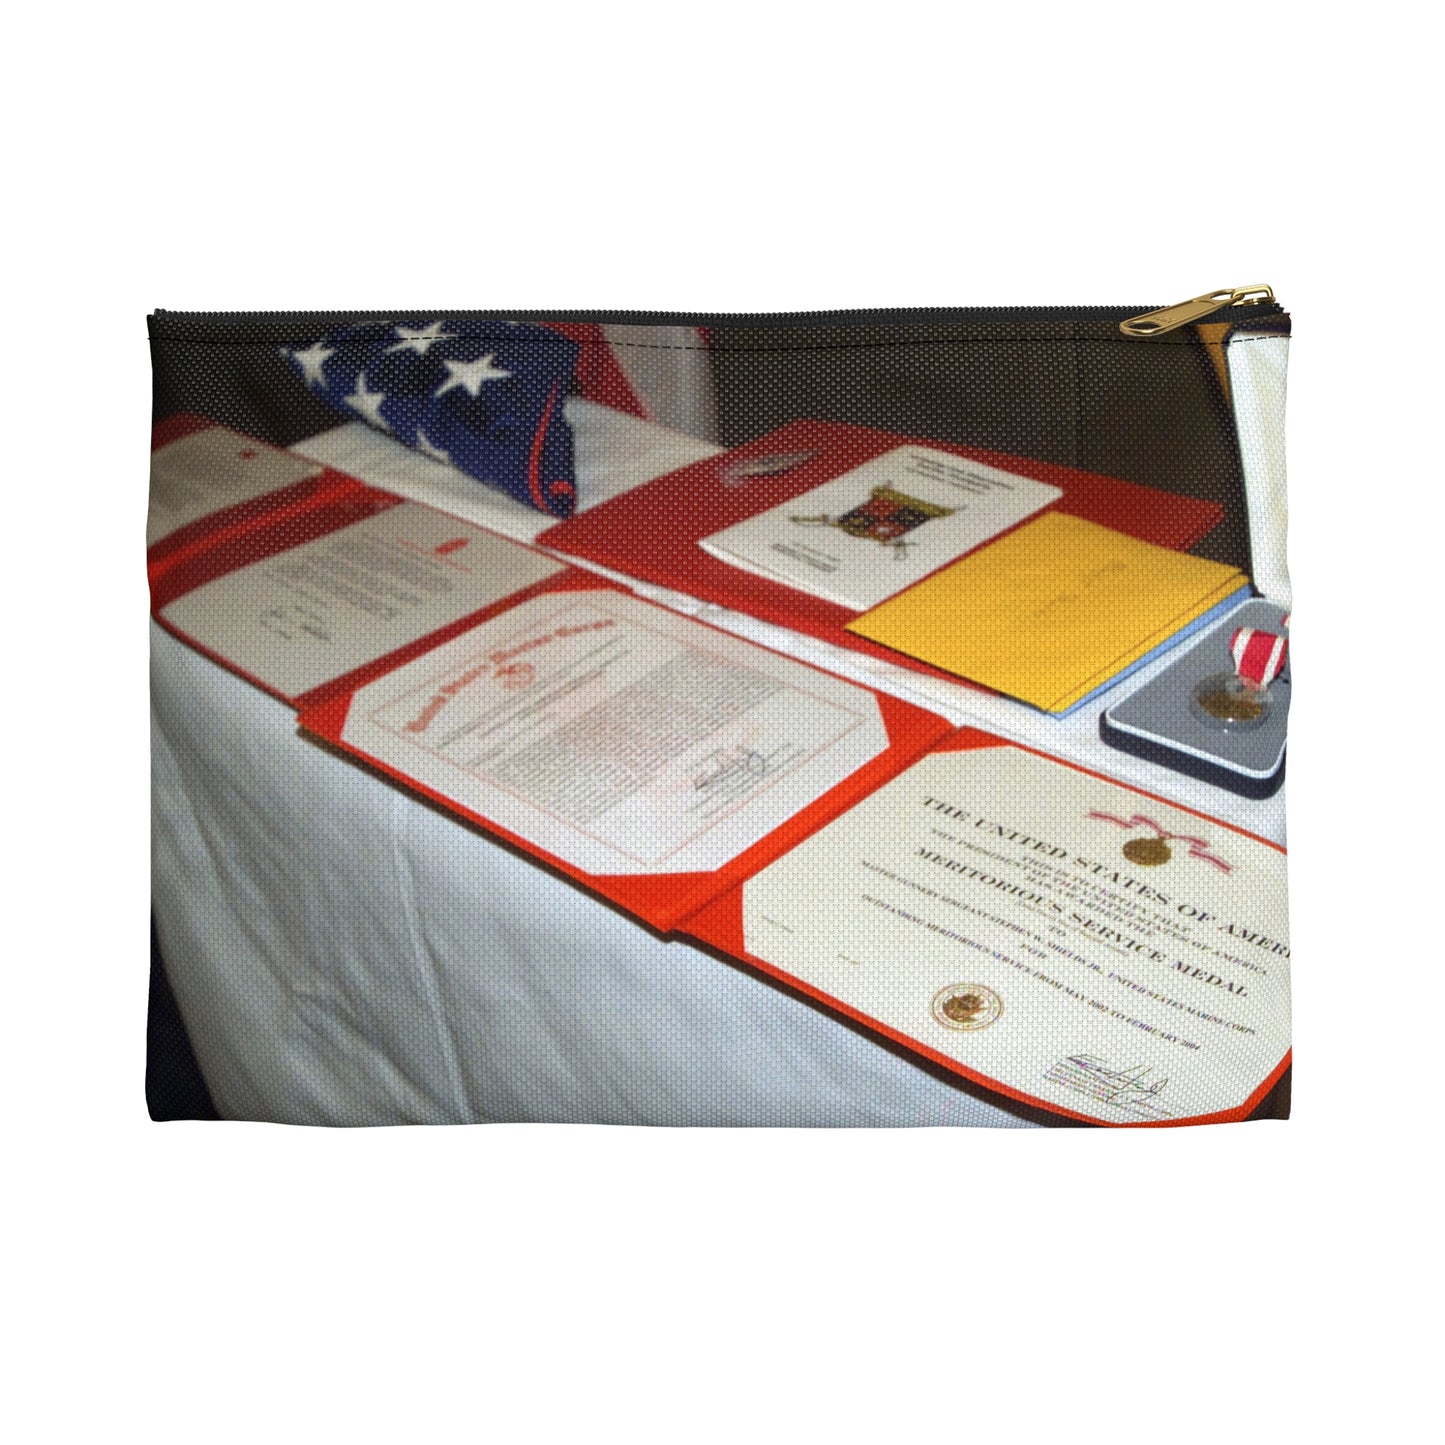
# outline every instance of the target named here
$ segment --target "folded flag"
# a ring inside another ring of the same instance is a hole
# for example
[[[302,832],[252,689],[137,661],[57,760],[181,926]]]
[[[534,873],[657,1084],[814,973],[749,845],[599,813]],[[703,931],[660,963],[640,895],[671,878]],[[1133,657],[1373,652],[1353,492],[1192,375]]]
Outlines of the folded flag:
[[[371,323],[337,329],[305,345],[281,348],[311,390],[344,413],[362,419],[408,445],[549,514],[563,518],[573,513],[576,497],[572,437],[562,412],[580,348],[573,341],[545,327],[493,319],[417,319],[390,323]]]

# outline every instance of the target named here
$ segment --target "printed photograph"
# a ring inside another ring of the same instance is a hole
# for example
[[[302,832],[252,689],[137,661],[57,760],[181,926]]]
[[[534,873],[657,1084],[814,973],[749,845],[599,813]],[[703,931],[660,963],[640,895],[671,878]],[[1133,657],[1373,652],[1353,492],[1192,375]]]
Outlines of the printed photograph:
[[[152,1116],[352,1127],[529,1121],[717,1127],[1156,1127],[1288,1118],[1291,1043],[1284,792],[1290,685],[1284,426],[1289,317],[1267,287],[1241,287],[1161,310],[1033,307],[763,315],[157,312],[149,320],[155,384],[147,542],[152,621],[153,900],[147,1101]]]

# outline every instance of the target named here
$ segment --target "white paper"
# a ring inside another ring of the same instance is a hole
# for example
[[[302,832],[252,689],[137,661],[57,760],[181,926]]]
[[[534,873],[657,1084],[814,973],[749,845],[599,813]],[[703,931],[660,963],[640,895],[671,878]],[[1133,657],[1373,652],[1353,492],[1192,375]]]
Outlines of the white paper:
[[[431,505],[528,544],[558,520],[472,477],[448,463],[431,458],[358,420],[302,440],[292,450],[384,490]],[[579,512],[663,474],[719,452],[716,445],[573,396],[566,401],[565,414],[573,433]]]
[[[208,515],[320,474],[325,468],[316,462],[271,447],[223,427],[211,427],[166,445],[152,453],[146,539],[148,547],[187,524]]]
[[[1223,826],[1011,746],[930,755],[751,880],[743,888],[747,951],[876,1020],[999,1083],[1050,1104],[1113,1123],[1165,1122],[1239,1108],[1267,1078],[1289,1047],[1289,957],[1284,854]]]
[[[536,597],[361,689],[352,701],[342,741],[587,873],[619,875],[716,870],[888,747],[886,731],[873,694],[618,592]]]
[[[869,609],[1043,508],[1062,495],[1061,489],[930,447],[902,445],[794,499],[701,540],[704,550],[724,561],[860,612]],[[849,527],[868,528],[865,535],[850,534]]]
[[[293,698],[392,652],[533,583],[564,570],[559,563],[416,502],[403,504],[209,582],[166,606],[160,615],[169,625],[267,687]]]

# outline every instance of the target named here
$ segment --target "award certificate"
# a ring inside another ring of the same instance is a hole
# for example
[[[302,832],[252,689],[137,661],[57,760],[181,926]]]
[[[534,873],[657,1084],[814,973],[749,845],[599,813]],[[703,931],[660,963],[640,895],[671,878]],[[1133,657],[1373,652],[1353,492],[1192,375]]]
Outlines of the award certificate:
[[[287,697],[298,696],[460,620],[527,586],[561,574],[564,565],[426,506],[407,501],[337,531],[241,567],[180,596],[160,610],[162,621],[268,688]]]
[[[717,870],[890,748],[887,726],[872,692],[613,590],[532,598],[363,688],[352,699],[336,740],[390,771],[589,875],[675,874]]]
[[[216,512],[322,475],[325,465],[269,446],[224,427],[203,424],[205,428],[164,445],[152,453],[146,543],[149,547],[187,525]]]
[[[702,548],[725,562],[856,611],[871,608],[1061,498],[1060,488],[935,448],[911,445],[895,448],[799,496],[699,541]]]
[[[745,952],[826,1000],[976,1081],[1052,1112],[1115,1125],[1193,1123],[1245,1117],[1279,1077],[1290,1054],[1289,971],[1284,850],[1242,832],[980,732],[965,731],[903,773],[744,884],[741,909]]]

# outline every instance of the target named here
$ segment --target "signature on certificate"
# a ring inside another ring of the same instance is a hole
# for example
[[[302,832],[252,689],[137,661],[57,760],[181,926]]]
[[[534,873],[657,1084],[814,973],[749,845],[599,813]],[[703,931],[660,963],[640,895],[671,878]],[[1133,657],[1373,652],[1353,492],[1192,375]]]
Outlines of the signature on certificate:
[[[1155,1117],[1168,1117],[1169,1113],[1158,1101],[1170,1081],[1148,1064],[1135,1064],[1118,1067],[1095,1055],[1080,1053],[1060,1059],[1046,1071],[1045,1078],[1113,1106]]]
[[[693,782],[694,789],[705,790],[736,786],[740,783],[751,783],[767,778],[776,770],[776,762],[757,750],[745,747],[737,747],[713,754]]]

